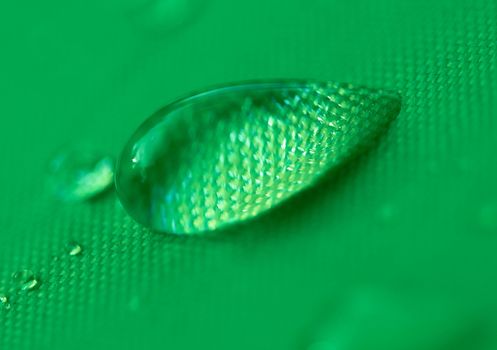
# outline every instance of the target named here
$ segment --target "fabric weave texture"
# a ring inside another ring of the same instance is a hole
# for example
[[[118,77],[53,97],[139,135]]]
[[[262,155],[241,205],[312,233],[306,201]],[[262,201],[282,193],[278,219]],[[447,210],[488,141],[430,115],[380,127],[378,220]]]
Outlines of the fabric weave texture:
[[[401,300],[421,299],[446,301],[450,314],[463,315],[461,329],[472,329],[476,323],[494,330],[497,323],[497,253],[497,160],[497,4],[494,0],[248,1],[212,0],[194,19],[171,31],[158,26],[153,34],[129,17],[142,6],[141,1],[93,0],[77,2],[27,0],[0,4],[0,29],[2,41],[0,92],[1,117],[0,140],[0,288],[10,297],[11,310],[0,310],[0,350],[66,349],[305,349],[322,322],[342,301],[360,290],[388,291]],[[330,179],[292,202],[255,221],[206,238],[154,234],[133,221],[122,208],[113,192],[82,204],[61,204],[46,188],[46,166],[53,152],[69,142],[88,138],[105,152],[116,157],[136,127],[152,113],[179,96],[201,88],[237,81],[282,78],[345,82],[401,91],[403,109],[377,144],[355,160],[337,170]],[[41,280],[37,289],[21,294],[13,290],[11,274],[27,267]],[[84,250],[77,256],[68,255],[66,244],[75,240]],[[479,349],[479,343],[466,348]]]

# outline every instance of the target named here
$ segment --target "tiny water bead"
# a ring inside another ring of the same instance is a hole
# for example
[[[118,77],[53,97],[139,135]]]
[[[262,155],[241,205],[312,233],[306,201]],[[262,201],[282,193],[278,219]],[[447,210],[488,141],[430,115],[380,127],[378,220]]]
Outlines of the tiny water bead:
[[[80,201],[89,199],[101,193],[110,187],[113,183],[114,169],[114,162],[111,157],[103,155],[88,145],[78,145],[68,147],[57,153],[50,162],[49,167],[49,182],[51,189],[57,197],[65,201]]]
[[[0,308],[4,309],[5,310],[9,310],[11,307],[11,303],[10,305],[9,299],[6,295],[2,294],[0,294]]]
[[[401,105],[398,93],[347,84],[309,82],[262,82],[228,86],[199,93],[170,104],[156,113],[135,132],[122,152],[116,172],[116,188],[123,206],[136,221],[154,230],[178,234],[196,234],[218,229],[234,223],[252,218],[276,206],[295,194],[313,185],[326,173],[368,146],[399,113]]]
[[[69,255],[72,256],[76,256],[81,254],[83,249],[81,245],[76,242],[69,242],[67,245],[67,250]]]
[[[13,282],[17,284],[20,291],[27,291],[36,289],[38,287],[40,283],[38,279],[34,275],[33,271],[27,269],[23,269],[23,270],[18,271],[13,274],[12,277]]]

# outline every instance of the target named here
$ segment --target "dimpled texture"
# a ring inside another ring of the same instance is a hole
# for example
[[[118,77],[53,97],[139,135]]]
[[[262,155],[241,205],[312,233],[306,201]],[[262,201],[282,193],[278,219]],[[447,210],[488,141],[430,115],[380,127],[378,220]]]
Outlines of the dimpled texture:
[[[217,89],[182,100],[158,112],[134,134],[123,152],[116,178],[119,197],[130,215],[153,230],[182,234],[202,233],[257,216],[313,184],[324,174],[370,144],[398,114],[400,109],[400,97],[392,92],[336,83],[288,83],[256,83]]]

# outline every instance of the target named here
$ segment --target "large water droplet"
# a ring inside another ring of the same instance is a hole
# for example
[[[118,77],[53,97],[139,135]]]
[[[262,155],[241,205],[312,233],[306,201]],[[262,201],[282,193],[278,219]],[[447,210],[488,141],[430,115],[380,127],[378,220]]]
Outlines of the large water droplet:
[[[345,84],[293,82],[269,82],[238,85],[206,91],[178,101],[157,112],[138,129],[124,148],[116,174],[116,185],[122,205],[134,219],[154,230],[180,234],[199,233],[220,228],[232,223],[252,218],[284,201],[296,193],[313,185],[325,173],[342,163],[370,143],[400,112],[400,99],[396,93]]]
[[[27,291],[35,289],[39,286],[40,282],[39,281],[35,276],[32,270],[24,269],[14,273],[12,276],[12,280],[18,285],[20,290],[23,291]]]
[[[52,160],[49,165],[49,183],[56,196],[63,200],[70,201],[77,201],[89,199],[101,193],[112,185],[114,172],[114,160],[110,157],[101,155],[90,146],[86,145],[77,145],[65,149],[59,152]]]

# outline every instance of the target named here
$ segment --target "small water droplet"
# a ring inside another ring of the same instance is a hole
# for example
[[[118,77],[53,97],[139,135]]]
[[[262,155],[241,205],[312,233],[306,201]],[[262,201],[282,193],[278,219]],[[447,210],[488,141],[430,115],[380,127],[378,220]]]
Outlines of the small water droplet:
[[[11,307],[11,303],[10,305],[9,299],[6,295],[2,294],[0,294],[0,304],[1,308],[5,310],[9,310]]]
[[[82,250],[82,246],[76,242],[69,242],[67,245],[67,250],[69,255],[71,256],[75,256],[81,254],[83,249]]]
[[[49,183],[52,190],[56,196],[65,201],[79,201],[88,199],[94,197],[109,188],[113,184],[114,166],[114,162],[112,158],[108,156],[104,156],[100,153],[94,150],[92,146],[86,145],[69,146],[56,154],[51,161],[49,165]]]
[[[132,137],[122,153],[116,175],[116,187],[123,206],[135,220],[154,230],[179,234],[195,234],[218,229],[234,223],[252,218],[272,208],[299,192],[314,185],[326,172],[342,164],[370,144],[400,112],[400,99],[396,93],[346,84],[303,82],[270,82],[235,85],[207,91],[178,101],[160,110],[142,125]]]
[[[12,276],[12,280],[18,285],[20,290],[23,291],[27,291],[36,289],[39,285],[40,283],[38,279],[34,275],[33,271],[27,269],[23,269],[14,273]]]

